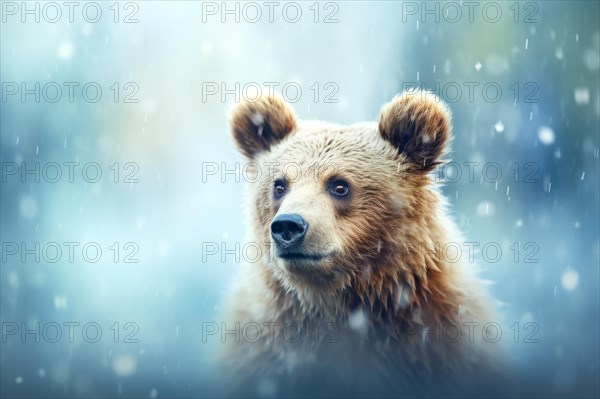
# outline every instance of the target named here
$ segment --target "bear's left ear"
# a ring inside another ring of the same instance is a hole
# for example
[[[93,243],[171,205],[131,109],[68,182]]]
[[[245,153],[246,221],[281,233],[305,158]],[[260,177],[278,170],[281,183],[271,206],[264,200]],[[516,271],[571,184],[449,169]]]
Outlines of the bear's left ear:
[[[424,172],[429,172],[442,162],[442,158],[448,149],[451,138],[451,113],[444,103],[435,95],[429,91],[414,90],[407,91],[396,97],[382,108],[379,123],[379,130],[382,137],[390,142],[399,152],[404,154],[417,170]]]
[[[265,95],[254,101],[245,101],[236,106],[231,117],[231,127],[233,136],[239,150],[246,156],[251,159],[255,157],[258,153],[269,150],[272,145],[280,141],[296,128],[296,118],[290,105],[281,97],[277,95]]]

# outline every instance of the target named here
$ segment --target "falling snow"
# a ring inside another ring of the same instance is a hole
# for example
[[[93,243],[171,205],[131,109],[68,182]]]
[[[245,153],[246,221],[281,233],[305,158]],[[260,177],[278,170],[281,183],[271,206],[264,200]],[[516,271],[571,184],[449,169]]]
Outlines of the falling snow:
[[[26,196],[21,199],[19,207],[21,216],[26,219],[30,219],[30,220],[35,218],[38,212],[38,206],[37,202],[35,198],[31,196]]]
[[[588,88],[582,87],[584,88],[576,88],[574,92],[574,97],[576,104],[581,105],[586,105],[589,103],[590,99],[590,93]]]
[[[504,124],[500,121],[498,121],[494,126],[495,131],[499,133],[502,133],[504,130]]]
[[[115,374],[120,377],[126,377],[130,376],[135,372],[137,365],[136,358],[131,355],[124,354],[117,356],[113,359],[112,368]]]
[[[549,145],[553,144],[555,140],[555,136],[554,132],[550,127],[544,126],[538,130],[538,138],[541,143],[545,145]]]
[[[263,126],[264,124],[264,116],[261,114],[257,112],[256,112],[251,115],[251,120],[254,125],[258,127]]]
[[[495,208],[492,202],[488,201],[481,201],[477,206],[477,213],[479,216],[486,217],[491,216],[494,214]]]
[[[563,273],[561,279],[561,283],[563,287],[566,291],[574,291],[578,287],[579,283],[579,274],[574,270],[568,267]]]
[[[64,295],[55,295],[54,298],[54,307],[56,310],[60,310],[68,308],[67,307],[68,301],[66,296]]]
[[[361,333],[366,333],[368,326],[368,321],[367,317],[365,313],[361,308],[351,313],[349,317],[348,321],[350,328],[356,332]]]
[[[512,21],[512,2],[501,4],[505,9],[500,23],[465,22],[467,9],[463,8],[463,21],[452,23],[409,15],[410,22],[398,24],[403,3],[383,2],[369,7],[357,7],[351,1],[336,15],[343,24],[222,23],[218,14],[212,25],[186,5],[171,9],[158,4],[140,8],[138,24],[113,23],[113,11],[107,2],[100,22],[12,23],[2,24],[2,74],[6,82],[79,82],[74,103],[62,99],[55,104],[19,93],[2,104],[3,166],[79,162],[73,184],[66,167],[58,184],[3,170],[1,216],[4,242],[76,242],[75,262],[63,245],[62,260],[52,264],[53,248],[10,255],[2,266],[2,320],[23,320],[29,326],[54,320],[80,322],[73,343],[68,342],[68,329],[62,328],[62,341],[3,345],[2,364],[3,389],[13,396],[52,392],[72,396],[128,397],[132,391],[146,397],[207,396],[204,388],[217,379],[210,358],[217,344],[189,345],[201,341],[201,323],[216,319],[224,293],[246,264],[222,253],[203,260],[203,244],[215,242],[228,250],[244,240],[243,187],[255,187],[229,173],[243,158],[233,150],[226,116],[235,94],[221,93],[250,82],[273,83],[280,94],[286,83],[299,83],[303,92],[293,105],[299,120],[323,119],[342,124],[371,120],[374,124],[383,103],[404,89],[403,84],[414,80],[447,100],[453,119],[452,151],[447,154],[458,166],[440,172],[439,190],[448,199],[449,214],[465,234],[465,241],[476,241],[474,268],[483,278],[497,282],[487,289],[506,306],[502,310],[507,335],[502,336],[511,356],[520,364],[524,379],[537,390],[536,381],[545,381],[539,396],[597,396],[597,267],[600,260],[598,232],[600,31],[593,17],[599,6],[593,1],[585,8],[571,7],[568,2],[546,2],[533,17],[537,23],[504,24]],[[425,313],[412,312],[416,299],[406,281],[398,281],[389,303],[397,313],[413,314],[416,322],[427,320]],[[343,315],[341,325],[368,343],[373,326],[368,306]],[[252,383],[259,397],[278,397],[284,390],[278,378],[257,378]],[[510,324],[518,322],[521,341],[528,332],[526,322],[541,327],[536,345],[512,345]],[[101,102],[93,103],[80,100],[81,84],[96,80],[103,87]],[[97,161],[102,166],[102,181],[91,184],[81,178],[81,164]],[[102,326],[102,340],[88,345],[82,338],[81,326],[95,320]],[[390,214],[404,215],[414,200],[402,194],[389,197]],[[82,244],[98,241],[103,257],[97,264],[81,260]],[[118,82],[120,99],[132,93],[123,83],[134,82],[140,87],[130,104],[113,101],[112,83]],[[290,350],[282,357],[282,371],[295,370],[304,353]],[[484,251],[485,243],[500,243],[503,254],[497,263]],[[260,137],[265,132],[265,116],[256,111],[249,119]],[[132,169],[123,168],[126,162],[136,162],[138,183],[122,183]],[[220,92],[203,100],[202,82],[217,83]],[[503,172],[498,181],[488,181],[493,167],[484,174],[483,167],[496,162]],[[202,170],[209,163],[227,170],[203,180]],[[379,270],[367,265],[355,274],[368,282]],[[135,321],[141,329],[131,336],[140,343],[124,343],[133,331],[125,322]],[[378,254],[389,254],[383,241],[370,243]],[[118,3],[122,22],[134,5]],[[502,88],[498,102],[482,98],[494,94],[494,83]],[[521,4],[518,17],[522,22],[533,9]],[[258,96],[253,83],[241,93],[250,98]],[[256,259],[256,246],[245,247],[246,258]],[[403,162],[392,166],[394,174],[406,173]],[[119,184],[110,166],[119,161]],[[461,87],[461,98],[451,101],[454,88]],[[470,102],[467,83],[477,83]],[[455,311],[460,316],[470,315],[462,304]],[[423,135],[423,144],[432,144],[432,134]],[[111,328],[118,320],[118,343]],[[303,17],[313,18],[308,2]],[[320,19],[332,9],[320,7]],[[138,263],[122,262],[131,255]],[[294,86],[283,94],[294,96]]]
[[[58,47],[57,52],[58,56],[61,60],[66,61],[70,60],[73,56],[74,52],[74,48],[73,44],[69,41],[66,41],[61,43]]]

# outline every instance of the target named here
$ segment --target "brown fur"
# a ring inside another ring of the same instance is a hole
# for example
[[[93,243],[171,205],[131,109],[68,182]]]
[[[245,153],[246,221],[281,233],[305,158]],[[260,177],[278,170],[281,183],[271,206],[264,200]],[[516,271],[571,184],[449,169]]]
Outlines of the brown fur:
[[[232,131],[238,147],[242,153],[248,157],[252,157],[256,154],[262,151],[268,150],[270,146],[278,142],[286,135],[296,128],[296,120],[292,109],[281,97],[277,96],[271,97],[261,97],[255,102],[245,102],[239,105],[235,110],[231,119]]]
[[[410,91],[394,99],[382,109],[379,124],[379,129],[383,138],[389,141],[409,158],[416,166],[424,171],[430,171],[438,165],[447,148],[451,135],[451,117],[450,113],[443,103],[432,93],[424,91]]]
[[[259,243],[265,250],[259,263],[245,265],[229,298],[227,316],[228,329],[237,323],[277,323],[279,329],[287,323],[294,323],[307,329],[317,326],[322,329],[334,326],[339,342],[327,344],[303,335],[298,342],[263,335],[257,342],[229,343],[223,357],[224,363],[246,390],[255,386],[257,378],[273,378],[279,394],[300,392],[301,381],[326,378],[333,394],[396,394],[400,392],[419,392],[429,383],[441,388],[463,386],[461,379],[475,371],[491,369],[492,350],[481,342],[466,342],[466,336],[453,343],[446,340],[424,344],[422,335],[409,333],[419,328],[434,327],[444,328],[450,323],[478,322],[483,324],[494,319],[490,300],[466,259],[451,264],[444,259],[438,248],[449,242],[463,243],[464,239],[448,216],[445,200],[433,187],[426,173],[441,162],[451,140],[450,113],[437,97],[429,93],[415,92],[397,97],[383,108],[378,127],[373,123],[341,126],[319,122],[291,122],[293,115],[280,98],[269,98],[252,105],[243,104],[235,111],[232,123],[234,138],[243,153],[258,165],[268,165],[250,191],[251,241]],[[308,252],[329,254],[323,260],[284,261],[277,256],[270,234],[271,220],[280,213],[299,213],[308,221],[309,227],[304,244]],[[333,198],[325,189],[327,182],[341,177],[350,183],[351,192],[346,199]],[[265,127],[272,135],[256,135],[249,120],[257,110],[264,113]],[[280,201],[273,197],[274,179],[288,179],[290,189]],[[290,176],[289,163],[300,166],[301,175]]]

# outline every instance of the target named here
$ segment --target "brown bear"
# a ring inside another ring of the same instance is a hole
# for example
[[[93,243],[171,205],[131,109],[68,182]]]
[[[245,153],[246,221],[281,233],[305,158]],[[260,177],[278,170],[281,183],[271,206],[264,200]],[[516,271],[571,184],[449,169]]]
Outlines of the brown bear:
[[[256,256],[244,264],[225,307],[223,366],[230,377],[227,383],[245,396],[352,395],[368,396],[466,393],[489,388],[496,377],[496,345],[483,338],[490,323],[495,324],[493,304],[469,259],[444,256],[444,247],[451,243],[464,243],[464,239],[449,216],[445,199],[437,190],[431,172],[446,159],[451,139],[451,113],[441,100],[430,92],[414,90],[403,93],[382,108],[378,123],[364,123],[347,126],[297,119],[289,104],[276,94],[238,104],[232,113],[231,126],[235,143],[247,160],[252,173],[249,186],[250,241],[256,245]]]

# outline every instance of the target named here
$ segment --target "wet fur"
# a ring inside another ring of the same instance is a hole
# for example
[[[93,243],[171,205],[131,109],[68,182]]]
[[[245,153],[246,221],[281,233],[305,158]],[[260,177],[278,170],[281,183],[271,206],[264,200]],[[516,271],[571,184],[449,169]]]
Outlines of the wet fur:
[[[463,388],[477,386],[468,380],[474,374],[493,375],[495,349],[479,341],[423,342],[423,335],[411,333],[429,326],[442,328],[450,323],[478,322],[482,324],[495,320],[491,301],[467,259],[452,264],[443,259],[438,247],[450,242],[464,243],[463,237],[449,217],[446,202],[435,189],[427,173],[443,160],[451,139],[450,113],[443,103],[429,92],[414,92],[400,95],[383,107],[379,122],[344,126],[320,122],[297,121],[289,107],[275,96],[258,105],[242,105],[235,111],[232,124],[234,138],[241,152],[258,165],[264,166],[266,162],[280,162],[270,175],[261,167],[261,180],[250,185],[249,200],[251,234],[248,241],[259,242],[264,249],[261,261],[244,266],[228,299],[226,318],[228,327],[250,323],[276,323],[281,327],[293,322],[308,331],[315,326],[321,331],[318,343],[305,333],[296,343],[282,338],[280,328],[274,337],[262,336],[255,342],[228,342],[222,354],[222,363],[241,393],[253,394],[262,380],[273,381],[278,395],[319,394],[372,395],[463,392]],[[276,256],[270,236],[270,222],[280,210],[297,212],[307,216],[311,230],[306,247],[331,249],[334,255],[327,262],[303,263],[305,273],[296,273]],[[291,182],[289,202],[275,200],[272,194],[274,178],[282,177],[285,163],[301,164],[302,176]],[[321,189],[335,175],[349,180],[353,191],[347,201],[334,200]],[[267,127],[248,122],[258,108],[264,115],[262,121],[274,123]],[[322,342],[332,325],[339,342]],[[358,330],[350,320],[357,317],[365,319]],[[316,390],[305,388],[314,380],[323,381]],[[270,132],[269,140],[256,132],[258,128]]]

